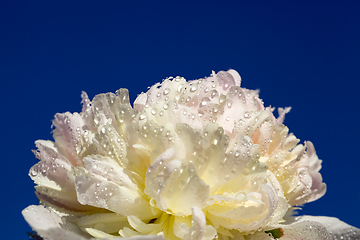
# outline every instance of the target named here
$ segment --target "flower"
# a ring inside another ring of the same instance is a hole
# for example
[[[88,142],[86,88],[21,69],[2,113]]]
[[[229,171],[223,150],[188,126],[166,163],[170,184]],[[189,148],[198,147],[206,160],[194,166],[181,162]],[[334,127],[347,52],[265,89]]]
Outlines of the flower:
[[[82,113],[55,114],[53,136],[55,141],[36,140],[38,150],[34,153],[40,161],[31,168],[29,175],[36,184],[36,193],[40,201],[41,206],[31,206],[22,211],[26,220],[41,237],[52,239],[86,239],[91,237],[99,239],[123,238],[140,239],[199,240],[224,239],[329,239],[339,237],[354,239],[360,236],[359,230],[334,218],[305,216],[298,218],[292,217],[293,210],[298,206],[317,199],[324,195],[326,187],[319,172],[321,163],[316,154],[312,143],[308,141],[303,144],[283,125],[284,116],[291,108],[279,109],[279,117],[274,117],[273,108],[265,107],[257,91],[240,88],[241,78],[235,70],[213,73],[211,77],[187,82],[183,77],[169,78],[153,86],[145,93],[140,94],[131,107],[127,89],[120,89],[116,93],[98,94],[91,102],[86,93],[82,94]]]

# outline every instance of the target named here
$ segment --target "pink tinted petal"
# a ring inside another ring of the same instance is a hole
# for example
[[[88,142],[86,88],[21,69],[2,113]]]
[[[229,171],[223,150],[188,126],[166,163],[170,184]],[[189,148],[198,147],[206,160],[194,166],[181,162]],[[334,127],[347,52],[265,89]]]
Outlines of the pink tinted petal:
[[[239,86],[235,80],[232,73],[227,72],[223,71],[219,71],[218,73],[213,72],[213,74],[212,75],[215,80],[216,86],[216,88],[219,93],[223,93],[225,96],[230,88],[230,87],[235,86]],[[238,79],[237,80],[238,82]]]
[[[143,93],[142,93],[135,99],[134,104],[134,108],[138,110],[138,111],[142,111],[146,103],[147,99],[147,94]]]
[[[235,86],[240,86],[241,84],[241,77],[237,71],[232,69],[231,69],[227,71],[230,75],[231,74],[235,82]]]
[[[33,166],[29,171],[29,175],[33,180],[37,184],[43,186],[51,187],[56,189],[60,187],[62,189],[68,191],[75,191],[73,184],[67,177],[67,172],[71,169],[71,165],[67,159],[58,152],[53,142],[39,140],[35,142],[39,152],[35,152],[35,154],[41,161]]]
[[[88,97],[87,93],[83,91],[81,95],[82,101],[81,100],[82,106],[82,112],[86,112],[88,108],[89,109],[91,105],[91,102]]]
[[[321,160],[317,156],[313,145],[310,141],[306,141],[305,145],[307,149],[305,154],[302,157],[299,162],[295,164],[297,169],[297,173],[300,179],[300,183],[294,191],[289,196],[289,202],[293,205],[301,205],[307,202],[311,202],[317,200],[325,194],[326,190],[326,184],[322,182],[322,177],[319,171],[321,167]]]
[[[91,206],[85,205],[80,204],[77,199],[77,196],[75,191],[70,193],[70,192],[59,191],[57,190],[44,187],[36,186],[36,195],[40,201],[41,200],[46,206],[50,206],[61,211],[65,210],[68,211],[78,211],[82,212],[87,211],[91,211],[95,209]]]
[[[76,150],[76,146],[80,143],[82,138],[83,130],[84,123],[82,117],[77,113],[72,114],[68,112],[61,114],[59,113],[55,115],[55,119],[53,121],[53,125],[55,128],[53,131],[53,136],[60,153],[66,157],[74,166],[82,166],[82,161],[78,156]]]
[[[281,108],[278,108],[278,115],[279,115],[275,122],[275,124],[279,124],[283,123],[285,116],[289,111],[290,113],[291,107],[286,107],[285,109]]]

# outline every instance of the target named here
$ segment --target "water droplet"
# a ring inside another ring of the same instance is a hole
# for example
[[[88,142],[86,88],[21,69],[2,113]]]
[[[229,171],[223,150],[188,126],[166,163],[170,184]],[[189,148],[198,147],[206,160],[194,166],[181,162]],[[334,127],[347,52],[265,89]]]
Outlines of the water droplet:
[[[169,88],[165,88],[165,90],[163,92],[164,96],[165,95],[169,94],[170,90]]]
[[[198,89],[198,85],[195,83],[193,84],[191,84],[190,88],[190,92],[194,92]]]
[[[218,94],[219,93],[215,90],[212,90],[211,93],[211,98],[213,98],[217,96]]]
[[[211,100],[207,97],[203,98],[200,104],[200,107],[205,107],[210,101]]]
[[[183,84],[180,84],[177,89],[177,90],[180,94],[183,87]]]
[[[146,119],[146,114],[144,113],[139,116],[139,120],[143,120]]]
[[[230,101],[227,102],[227,107],[230,108],[231,108],[232,104],[232,102]]]
[[[250,118],[250,114],[249,111],[245,111],[244,116],[244,118]]]
[[[219,98],[219,102],[220,104],[224,102],[226,100],[226,96],[225,95],[221,95]]]
[[[152,114],[155,115],[157,111],[156,107],[155,109],[154,107],[151,111]]]
[[[219,112],[220,110],[220,105],[216,104],[215,106],[214,104],[213,111],[215,114]]]
[[[32,177],[36,177],[38,174],[38,173],[37,169],[33,168],[31,168],[30,173],[30,174]]]

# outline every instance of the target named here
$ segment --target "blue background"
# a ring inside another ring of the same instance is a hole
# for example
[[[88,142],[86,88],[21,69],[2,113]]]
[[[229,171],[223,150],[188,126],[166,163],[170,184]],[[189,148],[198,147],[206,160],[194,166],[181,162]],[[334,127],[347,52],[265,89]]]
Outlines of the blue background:
[[[305,204],[302,214],[333,216],[360,228],[359,211],[360,193],[359,187],[360,151],[359,105],[360,55],[360,1],[142,1],[31,1],[1,0],[0,5],[0,55],[1,151],[2,231],[2,239],[28,239],[26,232],[31,230],[21,216],[21,210],[31,204],[37,204],[32,181],[27,175],[30,167],[37,162],[30,150],[35,149],[34,141],[38,139],[52,139],[50,126],[55,112],[81,111],[80,96],[82,90],[86,91],[90,98],[99,93],[111,92],[124,87],[130,89],[131,101],[149,86],[167,77],[180,75],[189,80],[209,76],[212,71],[235,69],[241,74],[243,87],[260,90],[260,96],[267,106],[283,107],[292,106],[292,111],[286,116],[285,123],[301,141],[310,140],[314,143],[318,155],[323,161],[322,175],[329,188],[324,197],[313,203]]]

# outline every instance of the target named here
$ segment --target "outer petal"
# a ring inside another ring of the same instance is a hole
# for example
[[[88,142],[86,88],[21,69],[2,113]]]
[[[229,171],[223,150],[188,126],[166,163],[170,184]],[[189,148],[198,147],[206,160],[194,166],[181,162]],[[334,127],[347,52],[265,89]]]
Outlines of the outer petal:
[[[35,231],[42,237],[45,239],[58,240],[85,240],[90,239],[89,235],[87,235],[74,225],[68,222],[63,222],[60,216],[53,211],[42,206],[31,205],[22,211],[22,213],[25,219],[33,229]],[[150,236],[136,236],[128,238],[116,237],[112,237],[110,239],[119,240],[165,240],[162,235]],[[106,240],[110,238],[102,238],[102,240]],[[95,240],[98,238],[91,238],[93,240]]]
[[[39,140],[35,142],[38,148],[38,152],[33,151],[35,154],[41,161],[33,166],[30,170],[29,175],[35,183],[41,186],[49,187],[55,189],[59,190],[63,190],[74,191],[75,189],[72,182],[67,178],[67,172],[71,169],[71,165],[69,161],[63,156],[58,152],[53,142],[48,141]]]
[[[89,238],[81,232],[78,228],[71,224],[64,224],[59,215],[52,211],[42,206],[31,205],[22,211],[22,213],[25,219],[33,229],[35,231],[42,237],[47,239],[56,240],[66,240],[70,239],[75,240],[84,240]]]
[[[295,168],[300,181],[297,187],[287,196],[291,205],[301,205],[307,202],[311,202],[317,200],[325,194],[326,190],[326,184],[322,182],[322,177],[319,171],[321,168],[321,160],[319,160],[316,154],[313,144],[309,141],[305,143],[307,148],[306,152],[299,161],[295,160],[294,168]]]
[[[297,219],[295,222],[283,228],[284,230],[284,236],[280,239],[297,239],[318,240],[334,239],[353,240],[360,239],[360,229],[356,228],[345,223],[336,218],[319,216],[320,217],[308,216],[297,217]]]
[[[82,117],[77,113],[72,114],[68,112],[61,114],[59,113],[55,115],[55,119],[53,121],[53,125],[56,127],[53,131],[53,136],[57,146],[62,154],[75,166],[82,166],[81,160],[77,154],[76,147],[81,141],[81,136],[84,132],[83,128],[84,124]]]

